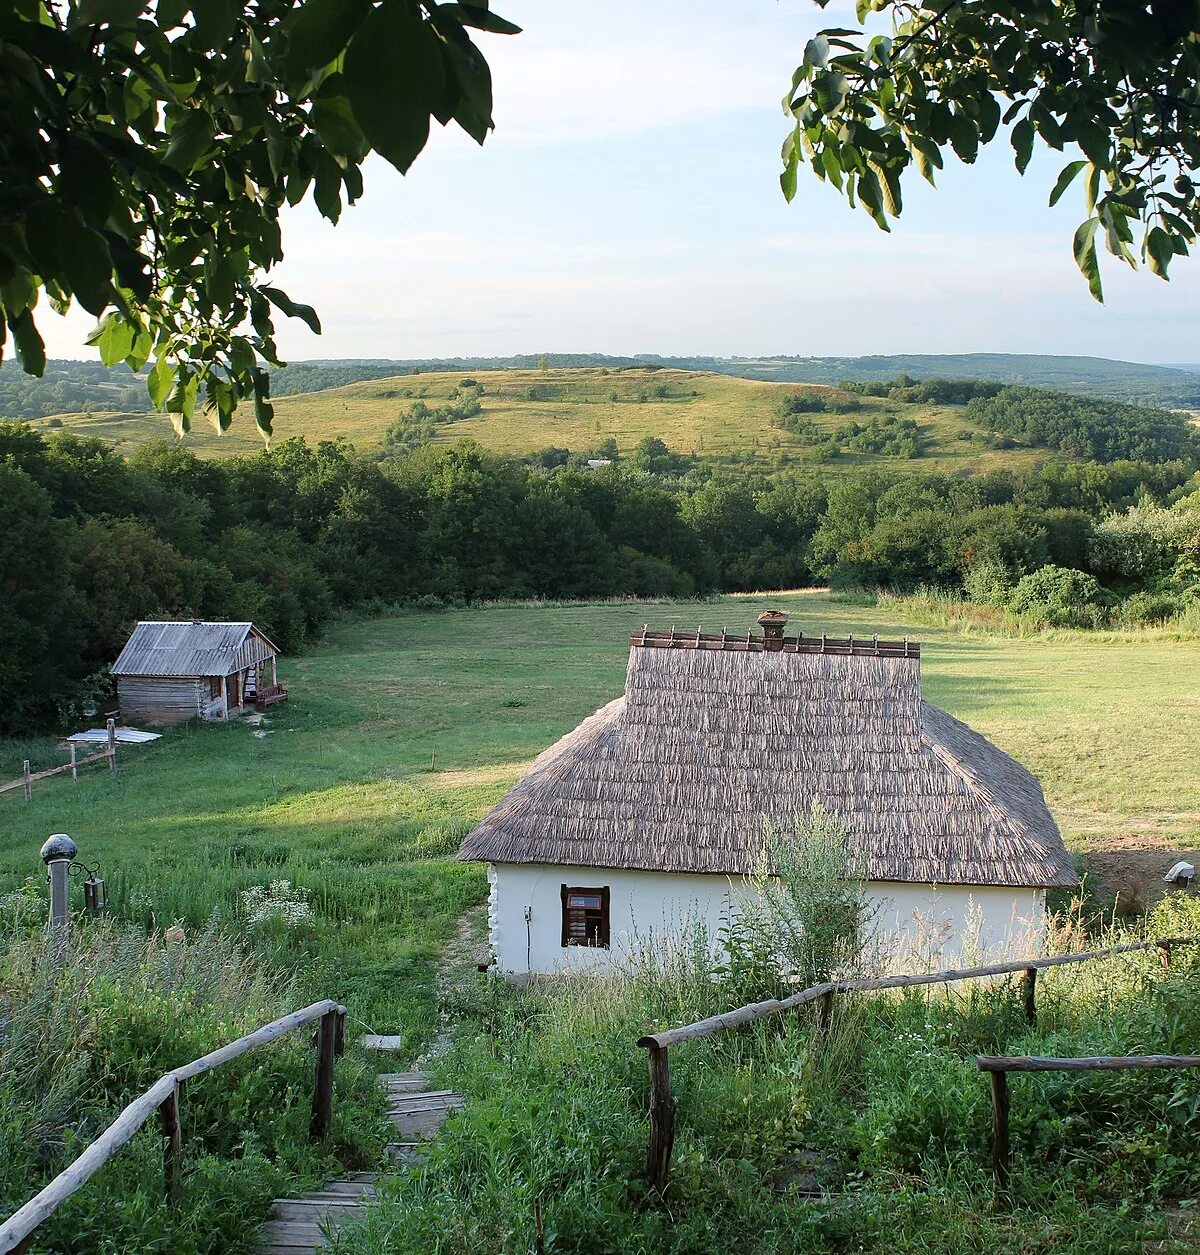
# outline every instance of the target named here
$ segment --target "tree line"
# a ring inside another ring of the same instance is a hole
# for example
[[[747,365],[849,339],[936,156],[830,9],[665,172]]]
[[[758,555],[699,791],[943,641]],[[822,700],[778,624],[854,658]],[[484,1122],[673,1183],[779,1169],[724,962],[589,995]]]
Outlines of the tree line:
[[[338,440],[311,447],[296,438],[258,455],[205,462],[177,443],[146,445],[124,460],[104,441],[0,423],[0,727],[11,733],[74,717],[103,691],[105,673],[138,618],[186,616],[254,620],[288,653],[301,649],[341,611],[372,612],[400,603],[436,606],[495,598],[589,598],[623,595],[689,597],[722,591],[832,583],[903,590],[926,584],[963,587],[983,571],[994,586],[1013,587],[1025,576],[1049,566],[1087,572],[1118,596],[1145,590],[1164,577],[1161,554],[1152,570],[1138,559],[1144,536],[1112,536],[1100,559],[1093,540],[1112,512],[1200,501],[1192,466],[1181,463],[1059,463],[970,477],[871,470],[830,479],[814,470],[763,480],[724,474],[699,482],[654,473],[666,446],[597,470],[504,459],[463,440],[379,459]]]

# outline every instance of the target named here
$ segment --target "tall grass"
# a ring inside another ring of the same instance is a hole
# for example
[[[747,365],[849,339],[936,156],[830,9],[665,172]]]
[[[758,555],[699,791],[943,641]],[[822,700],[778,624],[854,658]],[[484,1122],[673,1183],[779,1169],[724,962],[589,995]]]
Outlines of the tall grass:
[[[40,927],[44,905],[33,889],[0,897],[0,1216],[13,1212],[93,1141],[125,1104],[169,1071],[301,1005],[293,978],[263,962],[245,942],[215,925],[184,934],[77,920],[67,960],[61,967],[49,960]],[[363,1065],[346,1059],[337,1068],[333,1134],[320,1146],[307,1140],[315,1057],[302,1030],[187,1083],[181,1097],[186,1165],[181,1200],[172,1206],[164,1197],[161,1139],[153,1121],[38,1230],[34,1251],[208,1253],[251,1250],[257,1221],[266,1218],[272,1198],[335,1172],[339,1163],[373,1165],[384,1139],[380,1089]]]
[[[523,990],[483,985],[474,999],[472,1020],[441,1067],[440,1080],[466,1093],[467,1109],[447,1125],[428,1165],[404,1177],[361,1229],[345,1233],[340,1250],[395,1255],[418,1251],[723,1252],[911,1251],[934,1255],[979,1251],[1134,1252],[1165,1232],[1164,1207],[1190,1193],[1200,1169],[1200,1077],[1191,1072],[1024,1076],[1013,1080],[1014,1206],[1011,1217],[993,1210],[989,1159],[990,1099],[975,1054],[1118,1054],[1191,1049],[1200,1031],[1195,959],[1181,951],[1169,973],[1152,954],[1050,970],[1039,982],[1039,1024],[1028,1026],[1014,982],[980,983],[904,995],[840,997],[824,1034],[808,1010],[672,1049],[669,1063],[679,1106],[672,1183],[660,1201],[639,1178],[647,1137],[645,1060],[637,1036],[729,1006],[696,946],[620,975],[566,978]],[[1200,908],[1171,904],[1150,925],[1173,932],[1200,929]]]
[[[833,600],[845,599],[849,604],[871,603],[886,613],[925,625],[953,629],[966,635],[991,634],[1058,639],[1078,638],[1080,629],[1046,626],[1004,608],[969,601],[959,589],[922,585],[911,593],[897,593],[887,590],[859,594],[851,593],[835,594]],[[1193,640],[1200,636],[1200,601],[1192,601],[1175,614],[1159,623],[1136,626],[1116,624],[1087,630],[1087,635],[1099,641],[1160,641]]]

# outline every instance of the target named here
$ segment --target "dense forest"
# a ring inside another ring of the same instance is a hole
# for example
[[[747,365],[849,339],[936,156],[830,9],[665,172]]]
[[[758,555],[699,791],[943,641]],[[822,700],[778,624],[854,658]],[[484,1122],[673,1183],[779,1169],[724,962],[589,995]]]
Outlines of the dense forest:
[[[726,475],[693,480],[688,464],[651,438],[632,460],[588,471],[565,451],[518,461],[490,455],[468,441],[366,455],[346,443],[289,441],[256,456],[204,462],[176,443],[145,446],[125,461],[102,442],[7,422],[0,425],[0,696],[3,731],[19,731],[71,717],[104,692],[105,672],[137,618],[186,615],[255,620],[288,652],[299,650],[340,611],[368,612],[401,602],[433,607],[488,598],[585,598],[622,594],[678,596],[833,581],[841,585],[911,589],[923,584],[957,587],[1045,622],[1152,621],[1185,609],[1200,587],[1200,487],[1193,462],[1050,463],[1034,469],[961,477],[875,470],[830,479],[814,469],[763,482]]]

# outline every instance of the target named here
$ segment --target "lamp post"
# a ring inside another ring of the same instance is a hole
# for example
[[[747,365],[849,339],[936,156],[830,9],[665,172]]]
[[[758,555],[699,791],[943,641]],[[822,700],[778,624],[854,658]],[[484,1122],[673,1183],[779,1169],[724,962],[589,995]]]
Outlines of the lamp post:
[[[57,962],[62,962],[66,955],[69,925],[68,896],[68,879],[70,866],[78,850],[74,841],[66,834],[53,834],[43,845],[40,852],[42,860],[47,867],[50,890],[49,936],[51,952]]]

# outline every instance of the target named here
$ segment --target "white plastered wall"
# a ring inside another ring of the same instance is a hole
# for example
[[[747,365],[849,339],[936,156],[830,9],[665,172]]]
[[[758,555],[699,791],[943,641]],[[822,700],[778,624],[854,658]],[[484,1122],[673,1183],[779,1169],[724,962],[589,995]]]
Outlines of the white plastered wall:
[[[658,948],[701,926],[711,943],[715,943],[734,903],[745,896],[745,886],[724,876],[526,864],[490,865],[489,926],[496,969],[505,975],[608,968],[648,945]],[[1026,956],[1040,947],[1044,922],[1044,891],[1034,888],[949,886],[877,882],[870,887],[878,932],[889,951],[884,958],[889,969],[931,970],[954,963]],[[611,948],[561,947],[561,889],[562,885],[610,888]]]

